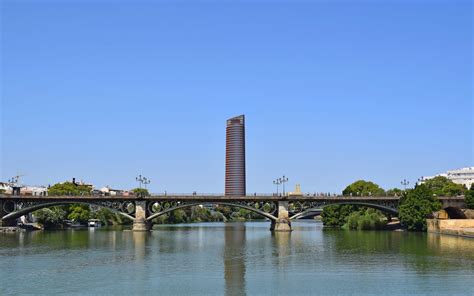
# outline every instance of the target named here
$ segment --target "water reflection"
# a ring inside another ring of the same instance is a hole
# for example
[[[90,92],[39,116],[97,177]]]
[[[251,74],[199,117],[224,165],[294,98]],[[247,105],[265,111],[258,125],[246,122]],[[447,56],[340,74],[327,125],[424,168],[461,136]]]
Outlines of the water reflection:
[[[146,232],[132,232],[133,241],[134,245],[135,263],[139,263],[139,264],[145,261],[147,247],[146,249],[146,243],[147,237],[150,235]]]
[[[368,291],[373,295],[474,295],[474,286],[469,284],[474,276],[474,239],[423,233],[360,231],[324,231],[320,223],[297,222],[292,233],[270,233],[267,223],[207,223],[158,227],[156,232],[146,233],[107,229],[50,231],[9,234],[0,234],[0,280],[10,285],[0,285],[0,295],[34,294],[40,290],[46,295],[55,294],[133,295],[138,294],[183,295],[264,295],[303,294],[341,295],[364,294]]]
[[[245,249],[246,241],[246,233],[245,224],[238,223],[240,224],[233,224],[230,228],[225,231],[225,240],[223,254],[225,289],[225,295],[229,296],[246,295],[246,284],[245,279],[246,267],[245,263],[246,259]]]
[[[272,233],[272,242],[273,250],[272,254],[277,265],[282,267],[285,263],[287,258],[290,256],[291,252],[291,233],[289,232],[274,232],[276,233]]]

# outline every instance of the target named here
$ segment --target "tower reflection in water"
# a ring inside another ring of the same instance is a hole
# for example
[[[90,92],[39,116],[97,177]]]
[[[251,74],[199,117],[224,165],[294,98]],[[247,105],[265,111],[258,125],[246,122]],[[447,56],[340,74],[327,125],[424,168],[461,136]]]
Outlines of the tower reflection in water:
[[[245,264],[246,256],[245,252],[246,236],[245,224],[239,223],[228,227],[225,232],[224,255],[224,268],[225,290],[225,295],[229,296],[240,295],[246,295],[246,291],[245,278],[246,268]]]

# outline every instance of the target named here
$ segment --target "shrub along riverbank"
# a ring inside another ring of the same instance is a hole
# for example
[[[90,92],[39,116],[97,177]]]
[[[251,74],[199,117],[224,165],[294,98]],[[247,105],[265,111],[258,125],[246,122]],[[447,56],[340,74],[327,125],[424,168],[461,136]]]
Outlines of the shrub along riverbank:
[[[384,229],[390,219],[381,212],[375,209],[348,205],[332,205],[324,208],[322,215],[322,221],[325,226],[336,227],[353,230],[379,230]]]

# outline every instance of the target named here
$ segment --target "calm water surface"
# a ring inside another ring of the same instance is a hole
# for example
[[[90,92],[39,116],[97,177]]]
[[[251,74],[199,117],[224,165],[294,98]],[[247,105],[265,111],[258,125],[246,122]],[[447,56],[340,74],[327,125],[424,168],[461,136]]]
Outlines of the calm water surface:
[[[323,230],[321,224],[316,222],[294,222],[294,232],[272,234],[268,229],[270,223],[208,223],[158,227],[156,231],[148,233],[135,233],[128,231],[105,229],[50,231],[12,234],[0,234],[0,295],[49,295],[53,294],[76,295],[132,295],[141,294],[184,295],[194,294],[205,295],[432,295],[474,295],[474,239],[416,233],[386,232],[368,232]]]

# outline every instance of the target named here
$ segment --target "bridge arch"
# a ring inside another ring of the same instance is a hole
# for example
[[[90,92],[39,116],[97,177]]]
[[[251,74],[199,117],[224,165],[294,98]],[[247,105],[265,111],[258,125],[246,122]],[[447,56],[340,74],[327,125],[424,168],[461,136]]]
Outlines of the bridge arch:
[[[80,204],[96,206],[103,208],[107,208],[113,212],[121,215],[133,221],[135,218],[129,214],[108,206],[101,204],[91,202],[83,201],[79,201],[65,201],[49,202],[34,204],[30,206],[16,210],[7,214],[0,219],[5,220],[14,220],[19,218],[24,215],[28,214],[37,210],[54,206],[68,205],[73,204]]]
[[[388,206],[377,204],[370,203],[366,202],[348,201],[343,201],[341,202],[336,202],[328,204],[321,205],[320,207],[315,207],[307,209],[296,214],[290,217],[290,220],[293,220],[300,219],[315,213],[316,212],[322,212],[323,209],[328,206],[335,205],[354,205],[363,206],[376,209],[381,211],[381,212],[395,216],[398,216],[398,211],[394,208],[392,208]]]
[[[176,210],[184,208],[203,205],[203,204],[208,205],[223,205],[241,208],[245,209],[265,217],[276,222],[277,218],[272,213],[268,213],[260,210],[248,205],[237,203],[227,202],[223,202],[217,201],[219,202],[196,202],[180,204],[177,205],[152,214],[147,217],[145,220],[150,221],[158,217]]]

